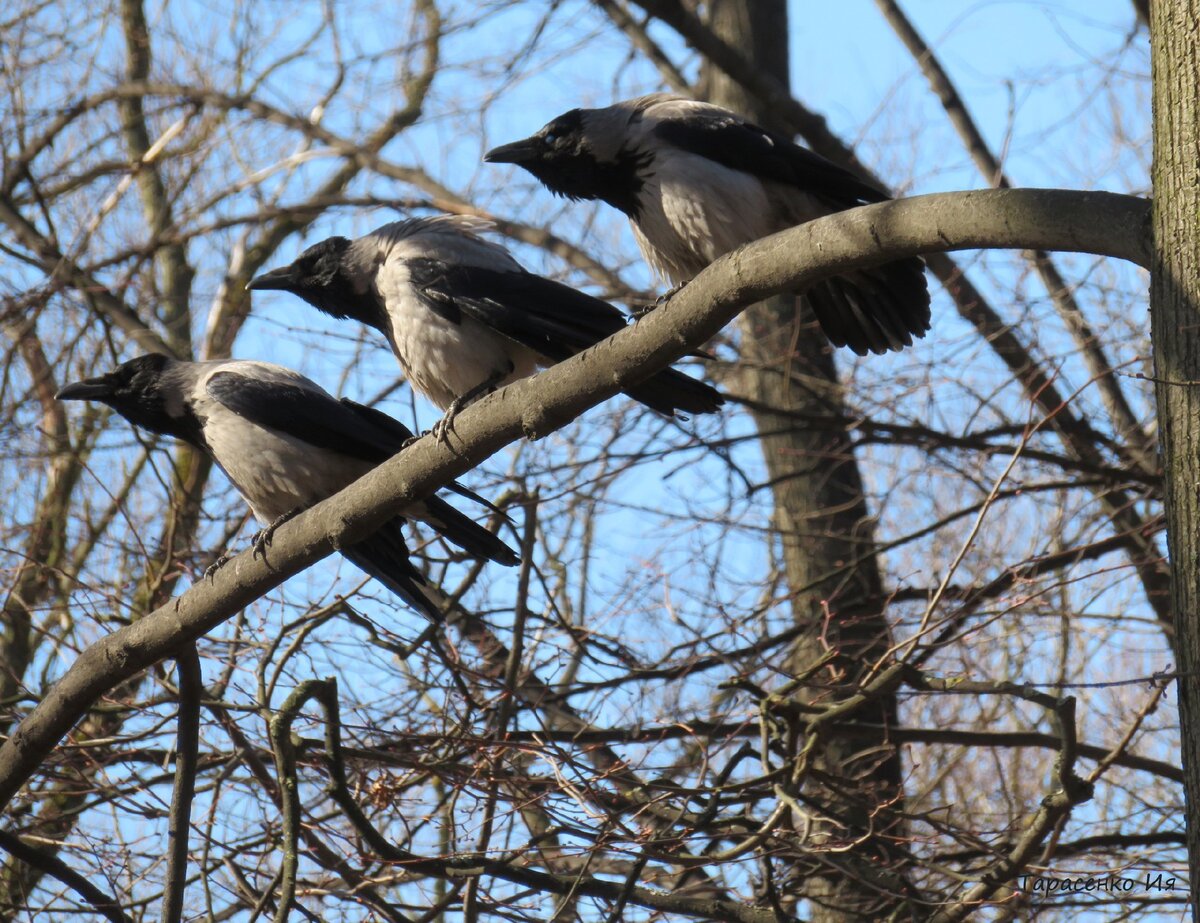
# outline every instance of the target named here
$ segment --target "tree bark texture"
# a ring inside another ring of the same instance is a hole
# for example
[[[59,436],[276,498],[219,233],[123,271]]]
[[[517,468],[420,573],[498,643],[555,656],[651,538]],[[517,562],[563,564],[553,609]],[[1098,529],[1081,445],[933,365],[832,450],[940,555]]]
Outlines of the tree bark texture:
[[[1200,79],[1200,2],[1196,0],[1157,0],[1150,9],[1154,138],[1152,219],[1154,238],[1151,292],[1151,319],[1157,402],[1165,476],[1168,548],[1172,569],[1172,600],[1179,665],[1179,700],[1186,793],[1189,866],[1194,920],[1200,903],[1200,749],[1200,637],[1200,101],[1196,98]]]
[[[747,399],[758,431],[774,502],[774,527],[780,543],[793,620],[806,630],[791,651],[787,671],[796,676],[810,671],[833,649],[838,657],[797,692],[804,698],[823,697],[822,684],[853,684],[889,646],[889,628],[883,613],[850,619],[838,615],[843,608],[861,611],[864,600],[881,598],[881,576],[874,553],[874,531],[853,446],[845,431],[820,431],[796,422],[812,415],[842,416],[845,407],[833,352],[804,299],[785,294],[751,306],[739,319],[741,366],[736,380],[740,395]],[[872,741],[841,738],[825,743],[819,768],[846,783],[841,798],[824,789],[815,794],[847,825],[837,834],[824,834],[829,846],[860,838],[865,844],[839,856],[834,869],[802,860],[789,874],[800,892],[812,902],[812,919],[818,923],[869,918],[880,912],[881,898],[862,879],[883,884],[873,869],[888,863],[864,835],[870,829],[880,832],[881,803],[899,808],[902,789],[899,755],[885,734]],[[783,85],[788,83],[788,20],[785,0],[721,0],[712,4],[710,25],[714,33]],[[776,131],[788,132],[756,98],[717,67],[706,68],[708,98]],[[896,698],[888,694],[861,711],[858,718],[878,728],[895,726]],[[894,827],[886,835],[901,835]]]

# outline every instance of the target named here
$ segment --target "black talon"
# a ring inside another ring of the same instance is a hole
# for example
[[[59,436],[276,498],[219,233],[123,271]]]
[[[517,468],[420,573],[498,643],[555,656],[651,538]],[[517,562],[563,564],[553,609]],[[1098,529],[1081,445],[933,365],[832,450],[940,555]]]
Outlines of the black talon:
[[[266,562],[266,549],[271,544],[274,532],[283,524],[302,512],[302,508],[297,507],[281,515],[263,529],[255,533],[252,540],[253,554],[254,559],[261,555]]]
[[[488,378],[451,402],[442,418],[429,430],[439,443],[449,446],[449,435],[453,430],[453,421],[456,415],[466,406],[478,397],[484,394],[493,392],[499,384],[514,370],[511,362],[506,369],[496,371]]]
[[[232,552],[226,550],[219,555],[204,571],[204,579],[213,580],[217,571],[222,567],[234,556]]]
[[[679,283],[657,297],[653,303],[645,305],[632,309],[631,313],[635,320],[639,320],[658,308],[664,305],[688,283]]]

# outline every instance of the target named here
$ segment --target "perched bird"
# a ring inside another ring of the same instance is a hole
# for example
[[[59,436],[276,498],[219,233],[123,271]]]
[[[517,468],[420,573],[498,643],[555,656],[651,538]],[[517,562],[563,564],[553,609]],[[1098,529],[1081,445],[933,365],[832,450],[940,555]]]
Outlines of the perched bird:
[[[655,272],[677,284],[685,283],[718,257],[751,241],[821,216],[889,198],[881,190],[821,157],[718,106],[666,94],[652,94],[598,109],[575,109],[556,118],[531,137],[492,149],[484,157],[488,162],[519,164],[555,193],[576,200],[603,200],[629,216],[640,248]],[[929,330],[929,299],[922,261],[914,257],[816,282],[805,293],[823,330],[836,346],[847,346],[860,355],[901,349]]]
[[[356,240],[333,236],[308,248],[291,264],[256,277],[247,287],[252,290],[289,290],[331,317],[354,319],[378,329],[386,337],[413,387],[448,413],[436,431],[444,439],[456,412],[477,396],[534,373],[537,366],[557,363],[591,346],[627,325],[625,316],[611,304],[527,271],[501,246],[478,236],[491,224],[475,217],[442,216],[415,218],[388,224]],[[632,397],[662,414],[714,412],[724,401],[718,390],[669,368],[625,390]]]
[[[57,400],[94,400],[108,405],[136,426],[181,439],[209,455],[229,477],[265,528],[255,542],[256,553],[264,550],[273,529],[295,514],[336,493],[400,450],[413,433],[383,412],[344,399],[337,400],[308,378],[278,365],[255,361],[221,360],[202,362],[177,361],[159,353],[132,358],[108,374],[66,385],[56,394]],[[440,610],[421,589],[427,583],[412,563],[400,528],[405,518],[397,515],[365,540],[339,550],[343,555],[430,619],[439,619]],[[520,558],[496,535],[433,495],[408,507],[403,514],[422,520],[472,556],[514,566]],[[494,510],[485,500],[455,482],[449,488]]]

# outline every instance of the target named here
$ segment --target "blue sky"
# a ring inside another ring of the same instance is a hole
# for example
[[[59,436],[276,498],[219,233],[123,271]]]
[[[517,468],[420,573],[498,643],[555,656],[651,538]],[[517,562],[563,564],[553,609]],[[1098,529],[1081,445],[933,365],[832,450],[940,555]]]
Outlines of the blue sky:
[[[648,660],[712,622],[714,600],[738,626],[737,644],[764,627],[737,617],[752,608],[771,560],[760,532],[771,515],[768,491],[745,497],[726,466],[687,445],[688,433],[630,413],[626,401],[593,411],[560,435],[501,453],[468,480],[492,496],[517,475],[542,488],[548,518],[565,499],[603,479],[586,626],[621,638]],[[907,9],[954,79],[991,145],[1007,151],[1006,165],[1016,183],[1145,192],[1149,151],[1148,52],[1128,1],[1058,3],[914,1]],[[483,207],[535,221],[554,215],[554,228],[612,262],[635,287],[651,285],[623,220],[609,211],[554,201],[526,177],[478,162],[487,146],[526,135],[562,110],[661,88],[649,66],[625,61],[624,47],[579,0],[571,0],[550,23],[532,75],[505,86],[502,67],[544,5],[528,3],[493,13],[480,26],[445,38],[446,71],[437,78],[423,122],[387,148],[389,158],[424,168]],[[792,88],[893,185],[916,194],[983,185],[913,63],[868,0],[792,4]],[[928,422],[958,433],[1021,417],[1026,403],[997,362],[939,294],[933,333],[910,353],[866,360],[839,355],[857,403],[898,422]],[[392,356],[352,325],[329,322],[283,294],[260,299],[235,354],[298,366],[330,389],[358,398],[379,394],[397,376]],[[942,459],[912,450],[868,449],[862,453],[872,502],[885,539],[979,496],[1005,461]],[[1117,651],[1097,632],[1110,614],[1145,615],[1124,571],[1062,590],[1074,608],[1097,620],[1082,626],[1074,655],[1108,678],[1143,675],[1166,666],[1161,634],[1131,622]],[[1087,382],[1041,289],[1013,255],[963,256],[976,279],[1049,364],[1060,367],[1066,392]],[[1144,276],[1131,269],[1076,256],[1062,261],[1101,317],[1116,360],[1144,369],[1146,342]],[[1046,549],[1052,521],[1087,536],[1095,506],[1080,490],[1064,500],[1034,496],[1007,504],[964,570],[986,576],[998,547],[1014,562]],[[359,662],[356,630],[336,621],[321,628],[298,659],[297,675],[336,670],[368,707],[397,667],[378,651]],[[664,721],[708,710],[714,683],[728,676],[714,672],[674,686],[626,693],[595,692],[575,704],[593,709],[598,722],[620,722],[636,709]],[[1032,619],[1015,623],[1032,633],[1027,647],[1001,627],[978,638],[978,674],[1013,672],[1037,682],[1055,674],[1048,650],[1058,628]],[[209,53],[227,63],[232,54],[228,11],[219,3],[174,3],[151,10],[154,22],[169,21],[192,40],[195,61],[160,60],[164,72],[199,70]],[[395,105],[400,95],[391,57],[357,72],[344,107],[327,113],[330,127],[350,133]],[[346,53],[369,56],[394,45],[411,25],[392,3],[343,5]],[[922,586],[938,576],[966,528],[956,526],[886,557],[892,582]],[[331,587],[332,563],[295,578],[249,614],[252,632],[268,632]],[[328,56],[308,55],[282,70],[261,95],[287,111],[306,114]],[[396,217],[390,209],[336,209],[321,218],[305,237],[286,242],[275,265],[326,234],[357,234]],[[306,37],[320,4],[255,5],[276,54]],[[1104,741],[1141,699],[1121,690],[1090,695],[1080,717],[1085,737]],[[195,243],[197,305],[209,305],[235,235],[224,232]],[[410,637],[424,626],[385,599],[362,598],[361,608],[399,634]],[[577,532],[544,567],[576,589],[584,561]],[[264,169],[292,150],[293,140],[240,151],[232,173]],[[402,389],[382,405],[396,416],[427,427],[437,415]],[[552,678],[570,649],[547,627],[535,655],[537,668]],[[612,454],[647,444],[671,453],[663,460],[615,472]],[[746,418],[694,423],[704,439],[749,433]],[[328,165],[317,160],[292,177],[284,202],[299,199]],[[407,198],[413,191],[391,180],[362,179],[352,191]],[[758,481],[764,472],[756,444],[736,447],[734,459]],[[554,259],[520,250],[529,266],[585,284]],[[511,598],[512,574],[488,576],[493,601]],[[241,506],[224,494],[208,507],[219,523]],[[642,754],[651,769],[679,758],[675,747]],[[735,698],[726,714],[753,717],[753,703]],[[678,43],[656,28],[667,50],[692,67]],[[358,572],[342,564],[338,589],[358,584]],[[483,119],[471,113],[494,93],[500,98]],[[128,433],[115,426],[106,444],[128,446]],[[604,679],[606,668],[589,663],[580,679]],[[249,672],[235,681],[241,695],[254,697]],[[1085,389],[1078,406],[1099,410],[1093,394]],[[726,516],[734,525],[725,539],[714,538]],[[1046,760],[1021,761],[1036,777]],[[119,457],[98,457],[98,476]],[[767,624],[778,629],[788,617],[781,609]],[[1036,480],[1037,469],[1021,467],[1017,476]],[[108,597],[97,595],[93,610],[102,614]],[[152,516],[155,492],[143,500]],[[74,76],[60,90],[69,99]]]

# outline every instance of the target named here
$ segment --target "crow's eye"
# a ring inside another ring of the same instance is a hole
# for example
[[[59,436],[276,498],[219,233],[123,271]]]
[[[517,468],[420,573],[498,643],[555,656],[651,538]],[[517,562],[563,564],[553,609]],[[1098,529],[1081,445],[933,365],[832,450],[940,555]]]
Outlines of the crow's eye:
[[[552,145],[558,141],[561,136],[557,133],[553,131],[547,131],[543,136],[543,140],[548,145]]]

